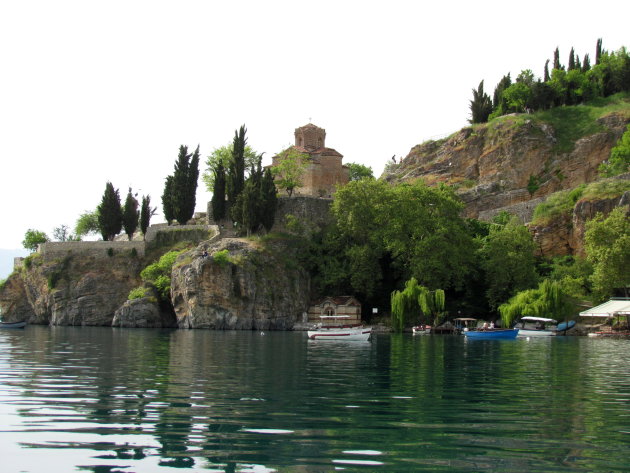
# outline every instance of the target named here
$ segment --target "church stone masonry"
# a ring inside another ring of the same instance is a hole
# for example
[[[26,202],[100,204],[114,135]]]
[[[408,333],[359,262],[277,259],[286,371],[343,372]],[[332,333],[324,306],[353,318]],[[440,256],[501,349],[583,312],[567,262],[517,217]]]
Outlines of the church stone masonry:
[[[295,144],[292,148],[309,156],[310,160],[302,179],[302,185],[294,190],[294,195],[331,198],[335,191],[337,186],[347,184],[349,180],[349,169],[342,164],[343,155],[331,148],[325,147],[326,130],[311,123],[295,129]],[[280,156],[273,156],[272,161],[272,166],[276,166],[280,160]]]

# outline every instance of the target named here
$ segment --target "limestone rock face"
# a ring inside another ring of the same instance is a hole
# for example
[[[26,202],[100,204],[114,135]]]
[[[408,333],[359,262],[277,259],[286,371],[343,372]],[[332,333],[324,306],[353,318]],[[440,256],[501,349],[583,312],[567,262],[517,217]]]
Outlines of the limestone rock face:
[[[310,283],[308,274],[295,265],[291,251],[280,244],[263,248],[248,240],[225,238],[216,242],[203,244],[196,249],[180,256],[174,265],[171,286],[171,294],[179,328],[192,328],[260,330],[290,330],[295,322],[308,307]],[[223,261],[212,256],[226,249],[230,257]],[[199,257],[205,248],[208,252],[208,257]]]
[[[45,259],[40,255],[36,255],[29,267],[10,279],[0,293],[0,301],[4,314],[9,315],[11,321],[21,317],[31,324],[110,326],[115,312],[126,300],[131,289],[140,285],[139,275],[141,264],[139,259],[121,255],[106,259],[75,255],[62,258]]]
[[[112,323],[113,327],[138,328],[159,328],[176,327],[176,320],[174,314],[162,310],[157,300],[157,295],[126,301],[121,307],[116,310]]]
[[[421,178],[430,185],[442,182],[457,186],[459,195],[466,205],[465,216],[477,218],[482,214],[525,203],[560,190],[573,188],[596,179],[598,165],[609,157],[610,151],[625,130],[628,119],[622,115],[613,113],[598,120],[602,131],[577,140],[571,152],[560,153],[555,150],[557,142],[556,132],[550,125],[522,116],[506,116],[500,121],[488,125],[465,128],[444,140],[428,142],[414,147],[400,164],[390,166],[382,177],[391,182],[401,182]],[[537,181],[538,188],[531,194],[527,188],[531,177]]]

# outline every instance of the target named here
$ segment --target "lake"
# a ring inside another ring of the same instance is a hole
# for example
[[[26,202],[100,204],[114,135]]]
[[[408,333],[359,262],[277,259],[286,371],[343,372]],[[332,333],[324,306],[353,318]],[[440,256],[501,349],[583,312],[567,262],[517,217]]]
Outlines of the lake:
[[[556,472],[630,471],[630,341],[565,337],[507,340],[469,340],[456,336],[376,335],[371,342],[308,341],[303,332],[221,332],[197,330],[158,330],[32,326],[20,331],[0,330],[0,454],[3,473],[91,471],[96,473],[172,471],[177,468],[208,472],[408,472],[429,471]]]

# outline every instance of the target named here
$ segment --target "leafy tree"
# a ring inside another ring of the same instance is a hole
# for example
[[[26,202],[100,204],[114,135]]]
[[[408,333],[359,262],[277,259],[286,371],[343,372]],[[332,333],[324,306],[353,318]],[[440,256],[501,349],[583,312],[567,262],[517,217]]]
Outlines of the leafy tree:
[[[166,177],[164,190],[161,198],[164,216],[169,226],[175,217],[172,197],[173,193],[174,185],[173,176],[170,175]]]
[[[422,312],[419,300],[422,289],[426,289],[418,284],[418,281],[414,278],[412,278],[405,283],[405,287],[403,291],[394,290],[391,294],[390,302],[392,319],[392,326],[401,333],[405,326],[410,320],[418,318]]]
[[[569,58],[568,67],[568,71],[570,71],[576,69],[576,67],[575,52],[573,46],[570,51]]]
[[[146,237],[146,233],[150,225],[151,217],[155,215],[157,208],[151,206],[151,202],[150,195],[142,196],[142,203],[140,213],[140,228],[143,234],[143,237]]]
[[[92,212],[86,211],[79,216],[75,225],[75,234],[77,237],[86,236],[92,234],[96,234],[100,231],[99,227],[98,218],[98,209]]]
[[[583,57],[582,69],[581,69],[583,73],[585,73],[591,69],[589,54],[585,54],[584,59]]]
[[[605,177],[612,177],[629,171],[630,167],[630,125],[628,125],[626,130],[616,145],[616,146],[611,149],[610,157],[607,162],[600,165],[599,168],[599,173]]]
[[[309,154],[301,153],[294,147],[291,147],[278,154],[278,163],[272,169],[277,187],[286,191],[289,197],[291,197],[295,188],[301,185],[303,175],[310,160]]]
[[[492,226],[489,235],[481,241],[481,247],[479,251],[480,264],[486,275],[486,282],[487,288],[486,295],[491,307],[495,308],[518,292],[533,287],[537,281],[534,253],[535,245],[531,236],[526,227],[518,223],[517,219],[512,219],[506,226]]]
[[[156,288],[161,300],[166,301],[170,300],[171,278],[173,264],[179,255],[188,250],[184,249],[179,251],[170,251],[160,257],[159,260],[151,264],[141,271],[141,277],[144,282],[152,285]]]
[[[349,180],[354,181],[362,179],[369,178],[373,179],[374,177],[373,173],[372,168],[358,163],[347,163],[346,165],[349,170]]]
[[[487,122],[489,116],[492,112],[492,102],[489,96],[484,92],[483,85],[483,79],[477,89],[473,89],[473,98],[470,102],[471,119],[469,121],[471,124]]]
[[[207,157],[206,164],[206,169],[203,174],[202,178],[206,186],[207,192],[214,192],[215,180],[217,174],[216,172],[220,164],[223,168],[225,174],[225,169],[229,169],[230,163],[232,161],[234,149],[234,142],[216,149],[214,149],[211,155]],[[249,169],[253,166],[255,166],[259,156],[257,152],[248,145],[245,145],[244,152],[245,169]]]
[[[418,300],[423,312],[432,318],[432,322],[434,326],[438,326],[441,322],[445,314],[444,310],[445,306],[445,294],[443,290],[439,289],[432,291],[428,290],[426,287],[422,287]]]
[[[213,171],[213,177],[212,182],[213,186],[212,193],[213,193],[211,201],[213,218],[215,222],[222,220],[226,217],[226,171],[223,162],[218,162],[215,169]]]
[[[139,204],[132,192],[132,188],[129,188],[128,192],[122,212],[123,227],[130,241],[132,240],[134,232],[136,231],[139,221],[139,209],[138,211]]]
[[[558,320],[567,320],[571,315],[575,313],[577,308],[576,301],[563,292],[561,284],[557,281],[546,279],[539,284],[537,288],[519,292],[507,302],[499,306],[499,310],[504,327],[511,327],[515,320],[521,317],[526,316],[554,318]]]
[[[600,38],[597,40],[596,47],[595,64],[598,65],[600,64],[603,51],[602,46],[602,39]]]
[[[106,187],[101,202],[97,208],[99,229],[103,239],[111,241],[119,234],[122,228],[122,210],[120,200],[119,191],[113,187],[112,182],[107,182]]]
[[[26,233],[22,242],[23,247],[33,252],[37,251],[38,245],[49,241],[48,236],[44,232],[33,229],[28,229]]]
[[[511,86],[512,82],[511,81],[510,73],[506,74],[499,82],[495,88],[493,96],[493,105],[495,109],[501,108],[502,99],[502,95],[504,90]]]
[[[616,288],[623,291],[625,296],[630,296],[630,211],[628,206],[615,208],[606,218],[601,213],[586,224],[585,245],[588,260],[592,263],[594,271],[591,279],[594,291],[601,300],[613,295]]]

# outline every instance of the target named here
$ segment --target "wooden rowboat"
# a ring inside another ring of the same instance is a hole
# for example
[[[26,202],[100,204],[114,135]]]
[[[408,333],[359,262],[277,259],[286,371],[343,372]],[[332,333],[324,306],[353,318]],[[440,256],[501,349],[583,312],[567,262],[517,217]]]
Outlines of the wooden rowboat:
[[[23,321],[19,321],[21,322],[0,322],[0,329],[20,329],[24,328],[27,324],[27,322]]]

